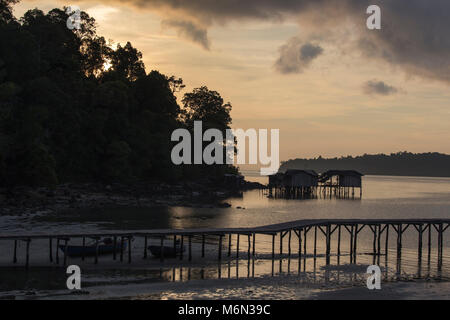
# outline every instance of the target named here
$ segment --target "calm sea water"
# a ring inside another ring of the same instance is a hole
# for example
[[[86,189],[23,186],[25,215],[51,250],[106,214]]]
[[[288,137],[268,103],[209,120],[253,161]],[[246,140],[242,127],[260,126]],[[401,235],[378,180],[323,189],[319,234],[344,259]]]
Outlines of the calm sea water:
[[[259,190],[246,192],[242,196],[226,200],[231,204],[231,208],[197,208],[175,207],[93,209],[24,216],[1,216],[0,232],[47,231],[64,232],[149,229],[162,228],[239,227],[259,226],[302,219],[345,218],[450,218],[450,178],[434,178],[367,176],[363,178],[363,199],[322,199],[292,200],[270,199]],[[119,283],[129,289],[128,295],[133,297],[164,298],[188,297],[192,285],[198,281],[201,288],[221,288],[226,285],[223,297],[231,291],[234,298],[238,297],[243,284],[235,280],[241,278],[262,279],[262,284],[254,283],[252,292],[259,292],[253,297],[270,297],[271,280],[284,284],[284,289],[288,289],[294,283],[298,284],[298,277],[293,280],[289,276],[293,274],[302,275],[302,281],[309,284],[319,282],[332,286],[364,284],[365,266],[375,263],[381,265],[387,281],[406,279],[438,277],[444,281],[450,278],[450,237],[444,236],[444,266],[442,272],[437,273],[435,248],[436,234],[432,234],[433,247],[429,264],[426,260],[419,265],[417,259],[417,233],[412,226],[405,234],[401,270],[397,269],[395,258],[395,238],[392,230],[388,259],[384,255],[378,260],[372,254],[372,234],[368,229],[361,232],[357,265],[349,265],[347,233],[343,232],[341,250],[343,254],[339,259],[335,254],[336,240],[332,242],[332,265],[324,268],[324,257],[323,236],[319,233],[316,259],[312,255],[313,231],[308,234],[307,256],[300,261],[294,256],[277,256],[277,261],[271,261],[271,238],[262,236],[257,241],[257,261],[246,260],[247,238],[241,237],[240,260],[236,259],[235,246],[236,239],[232,239],[231,257],[220,265],[195,258],[193,263],[167,260],[162,267],[154,258],[139,263],[134,267],[114,262],[108,257],[101,257],[102,270],[93,265],[92,261],[84,262],[84,283],[92,292],[101,287],[115,288]],[[48,256],[48,243],[36,241],[33,245],[31,263],[37,265],[29,271],[9,265],[12,250],[10,243],[0,242],[0,248],[3,254],[0,263],[7,267],[0,267],[0,291],[5,295],[21,296],[31,290],[35,296],[55,296],[56,292],[64,292],[65,274],[60,267],[50,267],[42,263]],[[133,259],[142,261],[143,242],[138,239],[133,243]],[[208,238],[207,256],[215,257],[217,253],[217,239]],[[199,241],[194,238],[194,258],[199,253]],[[291,246],[293,253],[297,252],[297,239],[294,235]],[[247,177],[247,179],[265,183],[267,178]],[[82,264],[77,259],[71,259],[70,264]],[[287,237],[283,241],[284,249],[288,246]],[[221,297],[211,293],[205,297]],[[115,296],[112,288],[108,296]],[[170,282],[171,287],[160,287]],[[142,283],[145,288],[135,287]],[[167,292],[162,297],[159,292]]]

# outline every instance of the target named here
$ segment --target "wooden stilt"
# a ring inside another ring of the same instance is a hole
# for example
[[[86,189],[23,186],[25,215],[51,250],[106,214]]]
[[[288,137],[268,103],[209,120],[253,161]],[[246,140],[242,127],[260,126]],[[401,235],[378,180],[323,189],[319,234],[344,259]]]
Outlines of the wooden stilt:
[[[255,250],[256,246],[256,233],[253,233],[253,239],[252,252],[252,256],[255,257],[256,249]]]
[[[203,259],[205,256],[205,236],[206,235],[202,234],[202,250],[201,248],[202,252],[201,255]]]
[[[230,232],[228,239],[228,257],[232,256],[231,255],[232,243],[232,235]]]
[[[385,240],[385,254],[386,258],[388,257],[389,247],[389,231],[390,225],[388,224],[387,223],[386,228],[385,233],[386,231]]]
[[[375,264],[376,255],[377,249],[376,250],[377,236],[377,226],[375,225],[372,230],[373,234],[373,264]]]
[[[13,258],[13,262],[14,264],[17,263],[17,240],[14,240],[14,247]]]
[[[98,251],[99,244],[99,240],[97,237],[95,240],[95,262],[93,263],[98,264],[98,259],[99,249]]]
[[[29,266],[29,252],[31,239],[27,239],[26,242],[26,262],[25,267],[28,268]]]
[[[402,245],[402,225],[400,224],[398,224],[397,228],[397,260],[399,260],[401,259]]]
[[[427,258],[428,266],[430,265],[431,261],[431,224],[428,224],[428,254]]]
[[[350,227],[350,242],[349,246],[350,254],[350,263],[354,262],[353,261],[353,244],[354,240],[353,242],[354,234],[354,227],[352,224]]]
[[[326,265],[329,265],[330,263],[330,258],[331,240],[331,226],[332,225],[328,224],[326,226]]]
[[[221,261],[222,255],[222,241],[223,235],[220,235],[219,238],[218,256],[219,262]]]
[[[299,275],[301,271],[301,266],[302,252],[301,247],[302,249],[302,242],[301,229],[298,229],[298,271]]]
[[[56,264],[60,265],[59,264],[59,248],[60,240],[61,239],[57,238],[56,245]]]
[[[119,241],[121,241],[120,252],[120,262],[123,262],[124,246],[124,238],[125,237],[121,236],[121,240]]]
[[[279,251],[280,258],[282,258],[283,246],[283,232],[280,232],[280,253]]]
[[[117,236],[114,236],[113,239],[113,260],[116,260],[117,244]],[[85,239],[83,236],[83,249],[85,245]],[[83,258],[84,260],[84,256],[83,254]]]
[[[353,254],[353,263],[356,264],[357,258],[357,239],[359,230],[358,229],[358,224],[355,225],[354,237]]]
[[[180,248],[181,248],[180,253],[180,260],[184,259],[183,258],[184,252],[183,248],[184,246],[184,237],[185,236],[181,235]]]
[[[442,271],[442,264],[443,256],[442,258],[443,252],[443,226],[441,222],[438,227],[438,271]]]
[[[131,251],[132,247],[131,242],[133,239],[133,237],[128,237],[128,263],[131,263]],[[160,253],[163,254],[163,252]]]
[[[379,224],[378,227],[377,244],[377,253],[378,259],[381,253],[381,224]]]
[[[341,253],[340,247],[341,249],[341,225],[339,225],[338,228],[338,236],[337,253],[337,262],[339,265],[340,261],[340,257]]]
[[[317,226],[314,226],[314,252],[313,250],[314,261],[316,258],[317,242]]]
[[[192,237],[190,234],[188,237],[188,246],[189,250],[188,255],[188,261],[192,261]]]
[[[144,259],[147,259],[148,255],[148,237],[146,236],[144,236]]]
[[[239,259],[239,254],[240,238],[240,234],[237,234],[237,238],[236,251],[236,259]]]
[[[248,260],[250,260],[251,252],[251,236],[252,235],[248,234]]]
[[[53,262],[53,240],[51,236],[49,239],[49,258],[50,262]]]
[[[291,253],[291,230],[289,230],[288,237],[288,256],[290,259]]]
[[[274,260],[275,252],[275,234],[273,234],[272,237],[272,261]]]
[[[421,223],[418,227],[418,259],[420,264],[422,260],[422,237],[423,231],[422,229],[423,227]]]

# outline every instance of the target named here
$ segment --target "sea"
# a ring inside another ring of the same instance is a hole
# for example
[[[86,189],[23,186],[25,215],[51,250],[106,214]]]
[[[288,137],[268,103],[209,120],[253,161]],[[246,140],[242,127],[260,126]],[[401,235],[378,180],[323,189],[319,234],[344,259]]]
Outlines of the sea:
[[[188,261],[186,252],[183,259],[166,259],[162,262],[150,254],[144,259],[145,246],[142,237],[132,240],[132,264],[108,256],[101,256],[97,265],[92,258],[69,258],[66,264],[80,266],[82,289],[75,292],[66,288],[67,267],[48,262],[48,240],[33,240],[30,246],[30,268],[24,269],[26,242],[18,241],[18,263],[12,264],[14,246],[12,240],[0,240],[0,298],[7,299],[249,299],[311,299],[352,297],[352,293],[359,298],[376,294],[380,297],[406,298],[450,298],[450,230],[445,232],[442,269],[438,270],[437,234],[433,227],[431,234],[431,249],[428,253],[428,232],[424,233],[422,258],[418,260],[418,231],[410,225],[403,235],[401,258],[397,256],[395,231],[391,228],[386,252],[385,233],[381,239],[381,255],[373,254],[373,232],[366,226],[359,235],[356,264],[352,262],[349,255],[350,241],[348,230],[341,228],[340,255],[337,255],[337,235],[332,236],[330,264],[326,264],[324,234],[319,230],[311,229],[307,235],[307,249],[299,260],[297,234],[286,235],[282,241],[283,251],[280,255],[280,238],[276,237],[275,256],[272,256],[272,235],[258,235],[255,242],[256,257],[248,254],[252,244],[247,235],[240,235],[238,251],[236,236],[232,237],[230,248],[228,237],[224,237],[221,262],[217,261],[218,237],[210,236],[206,238],[206,257],[201,257],[201,237],[192,238],[192,260]],[[354,198],[317,197],[306,199],[281,199],[268,196],[266,190],[251,190],[226,200],[231,206],[227,208],[154,206],[150,208],[134,207],[112,207],[0,216],[0,233],[63,233],[125,231],[156,229],[184,229],[197,228],[252,227],[304,219],[387,219],[450,218],[450,178],[379,176],[363,176],[362,197],[357,191]],[[377,265],[381,269],[382,293],[367,289],[367,267]],[[267,178],[248,174],[247,180],[267,183]],[[160,245],[160,239],[149,239],[149,245]],[[317,244],[314,251],[314,238]]]

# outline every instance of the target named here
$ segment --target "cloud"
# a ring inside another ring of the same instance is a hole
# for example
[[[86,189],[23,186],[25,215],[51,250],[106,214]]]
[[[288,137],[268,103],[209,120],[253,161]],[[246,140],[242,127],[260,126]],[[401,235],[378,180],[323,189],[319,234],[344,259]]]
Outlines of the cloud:
[[[210,42],[208,38],[208,34],[207,30],[196,25],[192,22],[188,21],[176,20],[162,20],[161,24],[163,28],[172,28],[177,31],[179,36],[183,36],[196,43],[200,44],[204,49],[209,50],[210,48]]]
[[[141,9],[152,10],[161,16],[163,20],[182,20],[191,22],[183,25],[174,24],[181,36],[201,44],[205,48],[209,48],[206,33],[207,29],[215,25],[224,25],[231,22],[263,20],[279,23],[287,20],[298,22],[304,39],[313,39],[312,34],[304,34],[309,32],[317,36],[333,38],[333,34],[339,36],[334,45],[351,44],[354,51],[362,53],[363,57],[372,61],[378,61],[399,67],[408,74],[450,83],[450,38],[448,34],[450,23],[448,16],[450,9],[450,0],[397,0],[393,1],[373,0],[214,0],[115,0],[118,4],[137,6]],[[367,7],[375,3],[381,7],[381,30],[370,30],[366,29]],[[353,28],[351,36],[338,33],[345,24],[351,24]]]
[[[279,48],[280,55],[274,66],[277,71],[283,74],[299,73],[303,72],[305,68],[309,66],[311,62],[321,54],[322,54],[323,50],[320,46],[309,43],[303,44],[301,40],[297,37],[293,37],[285,44]]]
[[[392,86],[386,84],[385,82],[376,80],[370,80],[365,83],[363,87],[365,93],[368,94],[384,95],[385,96],[397,93],[399,90],[396,88]]]

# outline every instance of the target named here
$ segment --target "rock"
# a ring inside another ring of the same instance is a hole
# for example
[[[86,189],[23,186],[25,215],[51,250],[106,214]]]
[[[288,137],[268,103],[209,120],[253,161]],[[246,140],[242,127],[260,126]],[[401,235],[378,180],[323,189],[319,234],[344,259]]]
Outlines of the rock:
[[[220,208],[227,208],[231,207],[231,204],[230,204],[226,202],[221,202],[223,203],[219,203],[218,206]]]

